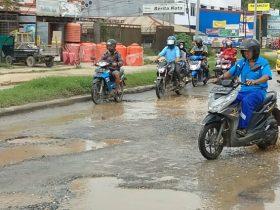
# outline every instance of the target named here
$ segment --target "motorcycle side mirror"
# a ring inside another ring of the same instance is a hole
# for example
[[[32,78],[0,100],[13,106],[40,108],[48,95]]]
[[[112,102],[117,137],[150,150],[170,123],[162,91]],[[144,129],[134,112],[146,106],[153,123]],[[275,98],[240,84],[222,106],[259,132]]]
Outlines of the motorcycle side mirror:
[[[223,80],[222,82],[222,86],[227,87],[233,87],[234,84],[232,80]]]
[[[259,70],[263,67],[262,66],[258,64],[255,64],[252,68],[251,66],[251,70],[254,72],[258,71]]]

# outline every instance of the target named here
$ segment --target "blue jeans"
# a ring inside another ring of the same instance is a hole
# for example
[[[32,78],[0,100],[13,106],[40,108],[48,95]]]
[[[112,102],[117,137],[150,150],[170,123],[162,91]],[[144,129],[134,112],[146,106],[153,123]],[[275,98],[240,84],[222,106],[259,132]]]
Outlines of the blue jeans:
[[[261,106],[264,101],[265,98],[262,90],[252,90],[254,91],[243,92],[239,92],[239,93],[236,100],[237,103],[241,103],[241,111],[240,115],[239,128],[242,129],[247,129],[254,111],[258,108],[257,107]]]

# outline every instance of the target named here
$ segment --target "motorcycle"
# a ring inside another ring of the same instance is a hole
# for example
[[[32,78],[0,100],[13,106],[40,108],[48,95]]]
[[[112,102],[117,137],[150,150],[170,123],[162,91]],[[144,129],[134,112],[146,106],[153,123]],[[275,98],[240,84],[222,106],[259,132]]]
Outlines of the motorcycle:
[[[181,85],[177,78],[176,79],[174,74],[175,68],[175,62],[171,63],[169,63],[164,59],[162,60],[157,62],[157,80],[155,81],[156,85],[156,94],[159,100],[161,98],[165,95],[166,90],[167,91],[171,91],[171,90],[175,91],[176,94],[179,95],[181,94],[181,90],[185,87],[188,82],[187,77],[186,77],[184,72],[186,72],[186,65],[182,63],[178,63],[177,65],[180,65],[180,76],[182,79],[183,77]]]
[[[204,85],[206,85],[209,78],[208,77],[202,67],[202,60],[206,59],[205,58],[204,56],[195,56],[195,55],[190,57],[189,66],[190,64],[190,69],[192,77],[192,83],[195,88],[198,84],[198,82],[203,82]]]
[[[277,57],[276,66],[276,70],[279,75],[280,73],[280,50],[278,50],[277,53]]]
[[[232,66],[232,61],[228,59],[230,58],[227,56],[222,56],[219,54],[218,53],[216,60],[216,66],[215,64],[216,69],[213,71],[215,71],[215,75],[217,78],[229,70]]]
[[[109,67],[111,64],[105,61],[101,61],[99,62],[94,65],[98,66],[97,70],[96,68],[96,73],[93,78],[91,93],[92,99],[95,104],[99,104],[111,98],[112,98],[117,102],[121,102],[123,98],[123,88],[125,85],[125,75],[123,70],[121,68],[120,73],[121,81],[120,85],[120,89],[121,89],[119,93],[116,92],[116,84],[112,75],[111,75]]]
[[[278,137],[278,127],[280,124],[280,112],[277,107],[277,93],[274,91],[268,93],[262,105],[255,110],[249,125],[247,134],[243,137],[239,136],[236,132],[239,122],[240,117],[241,105],[237,103],[234,103],[238,94],[238,85],[247,85],[239,82],[237,83],[231,80],[222,80],[222,86],[214,87],[210,93],[208,103],[208,114],[203,121],[203,127],[200,132],[198,142],[200,152],[206,159],[211,160],[217,159],[221,153],[224,147],[240,147],[256,145],[261,149],[266,149],[268,146],[276,144]]]

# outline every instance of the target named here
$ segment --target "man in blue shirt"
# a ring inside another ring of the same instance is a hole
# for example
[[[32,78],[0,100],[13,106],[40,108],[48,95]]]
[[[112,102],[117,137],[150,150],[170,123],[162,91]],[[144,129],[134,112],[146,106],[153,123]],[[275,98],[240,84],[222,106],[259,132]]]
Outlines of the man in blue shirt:
[[[176,43],[176,37],[174,36],[169,36],[167,39],[167,45],[159,54],[156,60],[157,60],[161,57],[165,57],[165,58],[168,63],[177,62],[180,60],[180,48],[175,45]]]
[[[175,64],[180,61],[180,50],[178,46],[176,46],[176,37],[174,36],[169,36],[167,39],[167,45],[159,54],[156,59],[157,62],[161,57],[165,57],[165,60],[172,65],[171,69],[169,72],[170,75],[174,74],[173,73],[174,71],[175,75],[174,76],[180,81],[181,81],[180,74],[180,66]]]
[[[240,136],[245,136],[247,133],[247,129],[253,113],[258,106],[262,105],[266,96],[268,85],[267,81],[272,79],[272,75],[270,67],[268,61],[260,56],[260,44],[257,40],[253,39],[246,39],[241,43],[240,48],[243,59],[239,60],[236,65],[231,68],[230,70],[220,77],[220,79],[226,78],[237,77],[241,76],[241,82],[248,84],[246,85],[243,84],[237,97],[237,102],[241,104],[241,111],[239,125],[237,132]]]

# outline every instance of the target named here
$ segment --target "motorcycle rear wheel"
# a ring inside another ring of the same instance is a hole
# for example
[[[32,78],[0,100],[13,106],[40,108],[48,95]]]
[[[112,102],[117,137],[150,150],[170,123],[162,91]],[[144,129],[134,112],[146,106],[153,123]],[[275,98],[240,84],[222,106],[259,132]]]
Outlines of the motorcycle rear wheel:
[[[279,129],[277,125],[273,126],[269,129],[271,129],[271,134],[268,136],[271,137],[271,141],[269,142],[262,142],[258,144],[257,145],[259,149],[264,150],[265,150],[270,146],[276,145],[278,139],[279,133]],[[268,132],[267,130],[266,132]]]
[[[222,151],[224,146],[224,139],[222,139],[222,141],[217,139],[218,135],[221,125],[217,123],[210,123],[212,124],[205,125],[202,129],[199,136],[198,143],[199,148],[200,152],[204,158],[205,157],[208,160],[214,160],[218,158]]]
[[[163,97],[165,93],[165,88],[163,80],[157,80],[156,83],[156,94],[158,98],[159,99]]]

